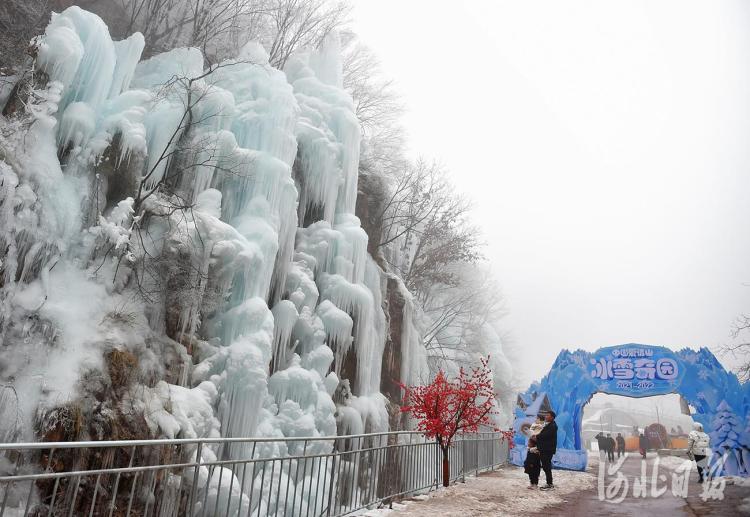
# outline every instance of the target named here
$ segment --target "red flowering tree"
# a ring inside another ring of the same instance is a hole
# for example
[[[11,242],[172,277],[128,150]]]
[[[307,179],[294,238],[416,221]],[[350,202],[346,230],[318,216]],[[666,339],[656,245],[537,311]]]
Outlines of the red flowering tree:
[[[429,438],[435,438],[443,454],[443,486],[448,486],[450,477],[449,450],[455,436],[460,433],[477,433],[481,425],[497,430],[491,420],[491,416],[495,411],[495,398],[488,358],[482,359],[480,367],[474,368],[468,374],[462,367],[457,378],[449,380],[441,369],[429,385],[407,387],[402,383],[401,387],[405,390],[404,401],[401,411],[409,413],[418,421],[417,429],[425,434]]]

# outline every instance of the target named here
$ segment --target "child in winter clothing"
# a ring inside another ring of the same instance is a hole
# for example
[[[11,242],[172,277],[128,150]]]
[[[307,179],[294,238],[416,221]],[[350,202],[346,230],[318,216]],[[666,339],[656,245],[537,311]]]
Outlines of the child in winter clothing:
[[[540,456],[536,446],[536,437],[540,431],[544,428],[545,424],[544,420],[541,415],[537,415],[537,419],[530,427],[528,432],[529,436],[528,443],[528,448],[526,458],[524,462],[524,472],[528,474],[530,482],[529,489],[533,489],[538,487],[538,482],[541,469],[541,465]]]

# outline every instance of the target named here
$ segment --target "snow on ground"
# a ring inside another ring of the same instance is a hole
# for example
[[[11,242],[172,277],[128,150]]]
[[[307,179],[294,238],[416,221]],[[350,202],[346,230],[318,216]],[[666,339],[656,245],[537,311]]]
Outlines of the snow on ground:
[[[685,456],[681,456],[662,456],[658,457],[660,466],[674,470],[682,466],[686,463],[690,463],[690,469],[695,470],[694,462]],[[742,487],[750,487],[750,478],[738,476],[726,475],[728,476],[721,476],[725,481],[727,485],[734,485]],[[748,513],[750,513],[750,498],[748,498]]]
[[[659,464],[660,465],[666,468],[673,469],[679,468],[687,462],[692,466],[695,464],[686,456],[658,456]]]
[[[418,496],[400,503],[394,503],[392,509],[379,509],[367,511],[359,515],[370,517],[379,517],[388,515],[395,517],[451,517],[459,515],[463,517],[480,516],[516,516],[539,511],[547,507],[564,503],[568,495],[583,490],[595,487],[596,478],[589,473],[557,470],[553,471],[556,490],[547,492],[527,489],[528,478],[521,468],[510,466],[494,472],[483,474],[477,477],[467,478],[466,483],[458,483],[449,487],[432,492],[426,496]]]

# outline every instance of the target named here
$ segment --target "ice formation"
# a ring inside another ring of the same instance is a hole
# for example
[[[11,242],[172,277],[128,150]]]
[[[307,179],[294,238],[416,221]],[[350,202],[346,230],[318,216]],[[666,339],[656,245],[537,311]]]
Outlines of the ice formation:
[[[250,42],[235,59],[207,67],[199,49],[177,49],[140,61],[144,43],[140,33],[114,43],[104,22],[76,6],[54,15],[44,34],[34,41],[36,52],[27,112],[1,121],[11,130],[0,136],[0,243],[6,251],[0,264],[1,380],[14,388],[17,419],[3,419],[2,440],[35,440],[35,425],[50,410],[98,396],[97,389],[113,389],[114,402],[143,412],[149,437],[323,436],[388,430],[388,400],[380,393],[382,356],[388,332],[383,298],[387,276],[367,252],[368,237],[356,215],[360,130],[351,98],[343,89],[338,40],[333,35],[319,51],[294,54],[283,71],[272,68],[262,47]],[[230,471],[201,472],[199,482],[209,501],[231,501],[233,511],[248,506],[248,498],[222,496],[239,484]],[[416,328],[407,313],[403,331],[404,381],[415,381],[426,364]],[[204,459],[248,457],[252,452],[240,443],[221,450],[203,448]],[[249,479],[245,494],[292,482],[281,468],[273,480]],[[134,379],[116,381],[112,356],[135,366]],[[284,441],[253,452],[261,458],[290,453]],[[333,441],[312,442],[304,454],[313,455],[332,450]],[[355,476],[356,464],[341,469]]]

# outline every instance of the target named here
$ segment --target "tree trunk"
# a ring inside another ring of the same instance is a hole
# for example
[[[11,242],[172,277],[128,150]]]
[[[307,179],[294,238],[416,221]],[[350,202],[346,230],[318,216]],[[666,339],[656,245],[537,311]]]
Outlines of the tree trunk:
[[[449,452],[448,447],[442,446],[441,448],[443,452],[443,460],[442,464],[443,468],[443,486],[448,488],[450,481],[450,473]]]

